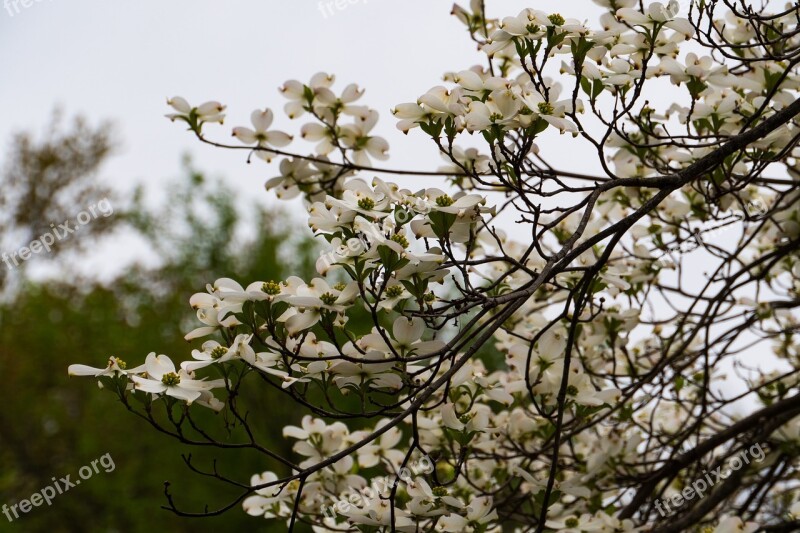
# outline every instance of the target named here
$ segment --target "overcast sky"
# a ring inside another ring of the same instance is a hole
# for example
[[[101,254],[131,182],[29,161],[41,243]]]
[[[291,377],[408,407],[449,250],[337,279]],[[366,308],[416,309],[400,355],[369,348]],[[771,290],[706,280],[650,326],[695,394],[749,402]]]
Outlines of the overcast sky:
[[[95,119],[114,119],[124,148],[103,173],[122,186],[139,179],[157,185],[165,176],[177,174],[181,153],[191,151],[200,168],[223,174],[248,191],[261,194],[264,179],[272,174],[264,165],[243,165],[242,153],[230,153],[199,145],[179,126],[164,119],[166,96],[183,95],[193,103],[216,98],[229,106],[225,127],[209,130],[227,141],[230,126],[247,124],[251,109],[268,106],[279,112],[284,102],[276,90],[286,79],[308,80],[317,70],[335,73],[339,87],[354,81],[367,89],[363,102],[379,110],[383,118],[379,132],[390,140],[396,164],[429,166],[440,164],[431,144],[418,134],[405,137],[396,130],[389,109],[398,102],[412,101],[433,85],[439,84],[443,71],[464,69],[481,60],[460,23],[449,14],[452,2],[436,0],[337,0],[345,9],[328,8],[313,0],[274,1],[146,0],[24,0],[33,3],[25,9],[20,1],[17,13],[11,4],[0,12],[0,97],[5,103],[0,138],[6,140],[14,130],[46,127],[51,110],[58,104],[69,114],[81,113]],[[487,3],[496,14],[513,15],[531,2],[498,0]],[[588,0],[569,2],[574,12],[565,14],[596,17],[600,9]],[[301,125],[280,116],[280,125],[290,133]]]

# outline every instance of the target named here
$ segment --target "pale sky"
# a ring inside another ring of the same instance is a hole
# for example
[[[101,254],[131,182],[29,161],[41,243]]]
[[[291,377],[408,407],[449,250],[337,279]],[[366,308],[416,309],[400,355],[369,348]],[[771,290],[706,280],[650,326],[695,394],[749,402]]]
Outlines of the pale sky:
[[[389,111],[396,103],[412,101],[440,81],[444,71],[461,70],[482,60],[459,22],[449,14],[452,2],[437,0],[338,0],[345,8],[323,16],[318,0],[275,1],[147,0],[24,0],[33,3],[25,9],[19,1],[19,12],[11,16],[7,8],[0,11],[0,71],[5,82],[0,85],[0,98],[6,104],[0,134],[5,143],[13,130],[45,128],[53,106],[60,105],[68,115],[82,113],[95,120],[109,118],[115,120],[124,147],[103,173],[124,188],[137,179],[157,186],[164,177],[177,174],[181,154],[190,151],[201,169],[225,175],[248,193],[262,194],[263,181],[274,174],[264,164],[245,166],[242,155],[201,146],[179,126],[164,119],[166,96],[181,95],[194,104],[214,98],[229,106],[225,126],[208,131],[227,142],[233,125],[248,125],[250,110],[269,105],[279,116],[277,125],[293,134],[302,123],[286,119],[281,110],[285,101],[276,90],[287,79],[306,81],[318,70],[336,74],[339,88],[353,81],[368,90],[361,102],[377,109],[383,118],[378,132],[390,141],[394,166],[431,167],[441,163],[432,146],[417,130],[407,137],[397,131]],[[488,1],[489,9],[500,15],[515,15],[531,2],[513,0]],[[588,0],[570,2],[573,13],[566,12],[561,1],[557,7],[566,15],[596,16],[601,10]],[[557,2],[538,2],[540,8]]]

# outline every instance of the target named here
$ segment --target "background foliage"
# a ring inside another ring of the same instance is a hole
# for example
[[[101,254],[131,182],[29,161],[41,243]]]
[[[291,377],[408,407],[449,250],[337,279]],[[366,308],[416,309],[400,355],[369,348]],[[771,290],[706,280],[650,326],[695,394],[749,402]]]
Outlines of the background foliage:
[[[52,476],[77,475],[78,468],[109,452],[117,467],[112,473],[101,472],[53,501],[52,507],[38,507],[11,525],[0,519],[0,531],[153,531],[155,523],[160,531],[218,531],[223,525],[231,530],[282,531],[281,523],[267,524],[236,509],[222,517],[200,520],[179,519],[164,510],[163,481],[181,479],[170,488],[178,500],[201,511],[203,505],[232,496],[218,483],[187,472],[180,454],[188,454],[211,467],[210,456],[149,429],[147,423],[121,411],[115,396],[71,383],[65,368],[79,358],[101,366],[113,354],[137,365],[153,347],[166,354],[185,357],[192,347],[180,340],[185,332],[181,326],[194,318],[187,301],[197,287],[224,275],[248,279],[282,279],[288,269],[311,272],[313,242],[289,240],[288,214],[257,207],[243,211],[219,182],[209,180],[186,161],[185,176],[169,185],[168,203],[155,207],[146,206],[142,189],[126,204],[115,198],[115,214],[89,234],[60,243],[59,256],[36,256],[30,261],[55,261],[59,272],[68,273],[101,234],[147,243],[161,263],[155,268],[136,266],[105,285],[85,275],[63,275],[62,279],[31,280],[24,266],[0,278],[7,297],[0,306],[0,373],[3,377],[6,401],[0,412],[0,503],[13,504],[52,483]],[[108,125],[93,128],[77,120],[70,130],[39,141],[24,133],[14,139],[5,168],[2,197],[8,220],[2,234],[8,235],[12,221],[20,235],[35,235],[52,220],[72,216],[90,202],[112,194],[93,177],[113,148]],[[270,413],[268,426],[258,428],[260,440],[277,449],[287,446],[279,436],[281,428],[296,418],[278,392],[265,389],[247,400],[251,408]],[[220,457],[220,465],[246,483],[252,473],[263,469],[257,456],[241,453]],[[8,184],[20,192],[12,195]],[[59,191],[78,190],[78,195]]]

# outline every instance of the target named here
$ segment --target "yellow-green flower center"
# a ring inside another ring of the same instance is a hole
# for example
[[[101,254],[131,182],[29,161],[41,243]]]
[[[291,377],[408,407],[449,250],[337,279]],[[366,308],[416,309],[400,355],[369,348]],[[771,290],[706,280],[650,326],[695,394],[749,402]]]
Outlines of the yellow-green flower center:
[[[397,233],[399,234],[392,235],[391,240],[401,245],[403,248],[407,248],[409,245],[409,243],[406,237],[402,234]]]
[[[387,288],[386,291],[387,296],[391,298],[398,297],[403,293],[403,287],[399,285],[394,285]]]
[[[454,202],[454,201],[449,195],[445,194],[441,196],[440,196],[435,199],[436,204],[441,207],[447,207],[451,206]]]
[[[548,19],[553,25],[558,26],[562,26],[565,22],[565,20],[563,16],[559,14],[552,14],[548,16]]]
[[[571,396],[575,396],[577,395],[579,391],[577,387],[573,385],[569,385],[566,391],[567,395]]]
[[[270,295],[276,295],[280,294],[280,284],[274,281],[269,281],[262,284],[262,291]]]
[[[161,380],[164,385],[169,386],[174,386],[179,384],[181,380],[179,375],[173,372],[169,372],[171,373],[164,374]]]
[[[320,296],[320,300],[326,305],[332,305],[336,302],[337,298],[336,296],[329,292],[326,292]]]
[[[222,346],[217,346],[212,350],[210,354],[213,359],[218,359],[226,354],[228,350],[224,347]]]
[[[436,299],[436,295],[432,292],[428,292],[423,296],[423,300],[426,302],[432,302]]]
[[[554,112],[554,108],[553,105],[548,102],[542,102],[537,105],[540,114],[546,115],[550,115]]]
[[[362,209],[367,210],[371,210],[375,207],[375,203],[371,198],[365,197],[361,198],[358,202],[358,206]]]
[[[578,526],[579,525],[579,521],[577,518],[571,517],[572,518],[568,518],[565,522],[565,526],[569,528],[574,528]]]
[[[342,291],[347,287],[346,283],[342,282],[340,282],[333,286],[334,289],[338,291]]]
[[[448,491],[446,487],[439,486],[432,488],[432,492],[435,496],[440,497],[444,496],[448,494]]]
[[[123,370],[127,369],[127,363],[121,359],[117,357],[114,357],[114,360],[119,368]],[[110,363],[109,361],[109,368],[112,364],[111,361]]]

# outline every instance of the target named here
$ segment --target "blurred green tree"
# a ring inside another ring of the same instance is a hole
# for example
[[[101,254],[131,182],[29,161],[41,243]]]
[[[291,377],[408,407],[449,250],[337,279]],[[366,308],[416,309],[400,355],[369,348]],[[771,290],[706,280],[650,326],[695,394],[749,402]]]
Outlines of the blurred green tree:
[[[0,202],[0,249],[9,252],[27,244],[41,235],[51,230],[51,224],[73,219],[77,212],[91,204],[106,199],[113,205],[118,201],[116,192],[99,181],[97,175],[102,165],[112,153],[116,144],[112,126],[107,122],[91,127],[84,118],[76,117],[65,131],[62,112],[55,110],[43,137],[38,139],[28,131],[13,135],[1,177]],[[86,249],[96,238],[106,234],[119,222],[119,218],[99,217],[91,224],[86,226],[80,239],[68,239],[61,241],[48,253],[36,257],[40,261],[51,261],[68,252],[79,252]],[[8,288],[10,279],[19,279],[15,272],[24,272],[26,265],[23,261],[12,272],[4,265],[0,272],[0,288]]]
[[[314,244],[291,236],[288,214],[253,205],[243,209],[218,181],[209,181],[187,161],[185,176],[168,187],[167,201],[156,207],[146,206],[142,189],[138,189],[130,205],[118,208],[101,230],[73,239],[75,247],[89,247],[100,234],[120,235],[133,240],[131,245],[153,250],[160,263],[154,269],[136,265],[108,284],[89,279],[32,281],[21,271],[16,274],[16,288],[0,306],[0,374],[4,379],[7,402],[0,412],[0,503],[12,504],[53,483],[52,478],[71,474],[74,480],[80,467],[108,453],[114,458],[115,471],[100,474],[54,499],[51,507],[38,507],[11,524],[0,515],[0,531],[118,531],[123,532],[243,530],[280,531],[286,528],[280,524],[270,526],[235,509],[221,518],[187,521],[159,508],[164,504],[163,481],[170,479],[193,480],[175,484],[171,490],[184,505],[199,509],[229,495],[225,486],[205,478],[188,476],[181,455],[192,453],[194,462],[211,466],[213,450],[191,449],[168,436],[144,429],[147,423],[119,411],[116,397],[70,383],[65,368],[74,361],[93,361],[101,367],[111,354],[135,364],[143,361],[148,349],[158,345],[160,352],[185,359],[192,346],[180,341],[183,333],[175,324],[195,325],[188,298],[205,284],[225,275],[243,279],[282,279],[288,270],[313,271]],[[27,135],[16,136],[5,178],[22,192],[2,196],[8,217],[0,230],[35,236],[40,226],[74,204],[69,195],[58,201],[59,191],[76,190],[81,198],[113,194],[83,178],[98,169],[113,147],[105,125],[95,130],[78,121],[74,130],[37,144]],[[283,445],[278,429],[296,419],[278,391],[266,389],[247,399],[250,408],[271,412],[274,426],[261,428],[259,440],[278,450]],[[238,472],[238,480],[247,484],[251,475],[264,469],[258,456],[239,452],[234,456],[220,458],[227,472]],[[24,214],[18,202],[37,201],[37,212]],[[229,439],[241,438],[236,428],[229,428]],[[39,190],[40,177],[46,184],[51,175],[54,183]],[[183,317],[174,317],[174,309],[186,309]],[[71,167],[77,174],[67,173],[60,165]],[[203,417],[219,416],[209,410]]]

